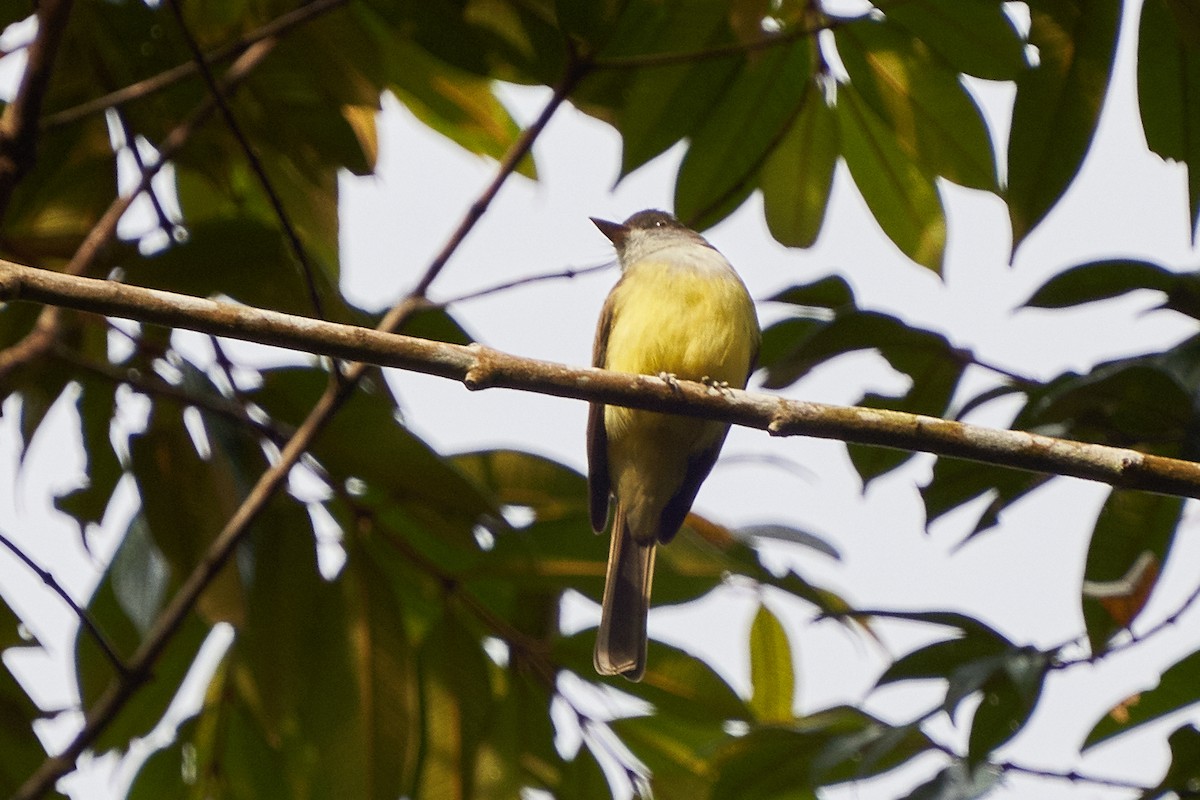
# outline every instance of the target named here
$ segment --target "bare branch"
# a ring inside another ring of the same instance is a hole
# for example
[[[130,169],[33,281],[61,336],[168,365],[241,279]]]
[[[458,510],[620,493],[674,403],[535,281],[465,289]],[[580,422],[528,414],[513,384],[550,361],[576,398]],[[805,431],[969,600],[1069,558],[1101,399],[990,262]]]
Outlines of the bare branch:
[[[50,80],[58,47],[65,29],[72,4],[71,0],[43,0],[37,6],[38,31],[29,51],[27,64],[15,99],[4,110],[0,123],[0,217],[6,210],[14,187],[34,163],[38,129],[38,122],[44,97]]]
[[[803,435],[956,457],[1035,472],[1076,477],[1128,488],[1200,499],[1200,464],[1119,448],[1055,438],[1022,431],[999,430],[926,416],[879,409],[836,406],[734,390],[717,392],[700,383],[679,381],[676,388],[656,377],[627,375],[593,368],[577,368],[510,355],[475,344],[464,346],[413,338],[233,304],[70,276],[0,261],[0,298],[60,304],[72,308],[320,354],[340,359],[362,361],[459,380],[470,390],[499,387],[721,420],[765,430],[776,436]]]

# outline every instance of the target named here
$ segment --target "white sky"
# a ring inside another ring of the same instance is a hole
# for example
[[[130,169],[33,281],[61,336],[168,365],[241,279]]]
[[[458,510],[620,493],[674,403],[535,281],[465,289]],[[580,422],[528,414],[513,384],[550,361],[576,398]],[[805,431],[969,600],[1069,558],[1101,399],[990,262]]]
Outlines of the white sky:
[[[850,280],[861,305],[944,333],[985,360],[1040,379],[1113,357],[1164,348],[1195,332],[1195,325],[1169,312],[1146,313],[1157,300],[1148,293],[1065,312],[1013,311],[1044,279],[1069,266],[1100,258],[1132,255],[1179,269],[1194,268],[1182,171],[1146,152],[1135,111],[1131,36],[1124,37],[1122,61],[1092,156],[1067,198],[1008,265],[1010,245],[1006,212],[997,198],[944,185],[951,229],[944,281],[904,259],[879,231],[841,167],[821,240],[808,252],[781,248],[767,235],[757,197],[706,235],[739,269],[756,298],[833,273]],[[1008,510],[997,529],[956,551],[976,512],[951,514],[926,533],[918,490],[933,460],[925,456],[862,492],[841,444],[734,429],[725,456],[771,455],[801,464],[811,478],[751,460],[719,465],[700,494],[696,510],[729,525],[784,522],[819,533],[843,552],[842,562],[776,544],[769,547],[772,564],[789,565],[865,607],[967,610],[1019,642],[1051,647],[1081,632],[1077,598],[1087,534],[1106,491],[1100,486],[1063,478]],[[516,277],[610,260],[611,248],[587,217],[621,219],[644,207],[670,207],[671,179],[683,152],[678,148],[611,189],[619,170],[619,139],[607,126],[564,107],[535,148],[542,181],[513,180],[434,286],[432,296],[439,300]],[[421,128],[397,103],[385,103],[380,166],[375,178],[343,180],[344,288],[355,302],[377,309],[407,291],[495,169]],[[1200,611],[1191,610],[1172,631],[1100,664],[1052,676],[1032,724],[1001,756],[1032,766],[1155,784],[1167,763],[1165,735],[1183,720],[1173,718],[1149,735],[1112,743],[1078,762],[1078,744],[1097,717],[1117,700],[1154,682],[1160,670],[1195,648]],[[0,531],[14,537],[83,602],[115,544],[127,510],[91,535],[92,557],[80,550],[77,530],[50,510],[50,498],[82,480],[82,459],[64,413],[38,438],[15,482],[15,405],[10,399],[0,420]],[[413,429],[442,451],[514,446],[584,469],[584,403],[500,390],[470,393],[455,383],[426,376],[396,374],[395,384]],[[454,313],[483,343],[517,354],[581,365],[588,363],[595,318],[616,269],[574,280],[539,284],[455,307]],[[862,704],[889,656],[832,623],[811,624],[812,609],[772,592],[764,599],[784,620],[796,651],[800,712],[840,703]],[[6,659],[44,707],[74,703],[70,661],[73,615],[8,553],[0,553],[0,591],[47,646],[47,654],[10,653]],[[745,588],[733,588],[702,605],[653,611],[651,633],[707,658],[737,689],[748,690],[747,634],[759,597]],[[784,392],[790,397],[851,403],[867,390],[901,389],[905,383],[876,356],[860,355],[837,360]],[[1171,562],[1140,624],[1147,627],[1173,611],[1200,579],[1195,506],[1189,504]],[[994,797],[1116,797],[1122,794],[1092,786],[1014,778]],[[897,721],[927,708],[938,692],[891,687],[866,701],[868,709]],[[67,783],[81,798],[115,794],[129,773],[104,762]],[[931,760],[890,782],[854,784],[830,794],[856,798],[891,797],[933,772]],[[892,657],[936,636],[933,630],[896,625],[881,628]],[[503,96],[523,122],[538,113],[546,91],[507,88]],[[981,87],[990,124],[1004,129],[1011,87]],[[570,631],[596,624],[596,605],[576,597],[568,601],[563,620]],[[931,730],[947,743],[962,743],[965,732],[940,721]],[[984,421],[1003,425],[1014,407],[998,405]],[[44,729],[60,743],[71,719]],[[968,390],[988,385],[990,376],[971,373]],[[761,305],[764,325],[779,317],[780,309]]]

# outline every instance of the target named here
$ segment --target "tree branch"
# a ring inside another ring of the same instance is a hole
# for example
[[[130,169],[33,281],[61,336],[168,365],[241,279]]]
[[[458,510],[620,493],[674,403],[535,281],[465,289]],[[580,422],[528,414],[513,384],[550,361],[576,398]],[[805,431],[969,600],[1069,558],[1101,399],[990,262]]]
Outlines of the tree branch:
[[[425,340],[245,306],[71,276],[0,262],[0,300],[29,300],[162,325],[424,373],[460,381],[471,390],[499,387],[726,421],[765,430],[776,436],[804,435],[955,457],[1036,472],[1082,478],[1125,488],[1200,499],[1200,464],[1119,448],[1055,438],[1022,431],[999,430],[931,417],[887,410],[836,406],[734,390],[719,392],[696,382],[680,381],[674,387],[655,377],[630,375],[591,368],[577,368],[510,355],[476,344],[465,346]]]

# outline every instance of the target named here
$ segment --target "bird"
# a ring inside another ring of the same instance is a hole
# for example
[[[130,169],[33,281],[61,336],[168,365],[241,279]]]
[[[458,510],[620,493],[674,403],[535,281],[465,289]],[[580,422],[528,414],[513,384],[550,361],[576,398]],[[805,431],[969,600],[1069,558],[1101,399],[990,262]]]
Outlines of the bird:
[[[591,218],[614,247],[622,274],[603,305],[594,340],[593,366],[626,373],[657,375],[673,384],[679,380],[703,381],[716,389],[746,388],[762,337],[752,296],[728,260],[702,236],[665,211],[648,209],[634,214],[621,223]],[[600,675],[620,675],[637,682],[646,670],[647,620],[657,545],[669,543],[684,523],[701,485],[713,467],[730,427],[727,423],[596,403],[589,404],[587,443],[590,522],[598,534],[608,526],[610,499],[615,507],[600,620],[594,651],[594,667]]]

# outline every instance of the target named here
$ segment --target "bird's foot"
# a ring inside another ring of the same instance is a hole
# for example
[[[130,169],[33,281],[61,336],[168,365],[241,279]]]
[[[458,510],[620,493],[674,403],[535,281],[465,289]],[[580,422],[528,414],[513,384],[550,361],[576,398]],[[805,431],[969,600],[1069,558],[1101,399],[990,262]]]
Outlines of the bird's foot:
[[[678,393],[680,390],[677,377],[672,373],[664,371],[658,374],[659,379],[661,380],[669,386],[673,392]]]
[[[732,389],[728,381],[717,380],[707,376],[703,376],[700,381],[708,387],[711,394],[716,394],[728,397],[732,395]]]

